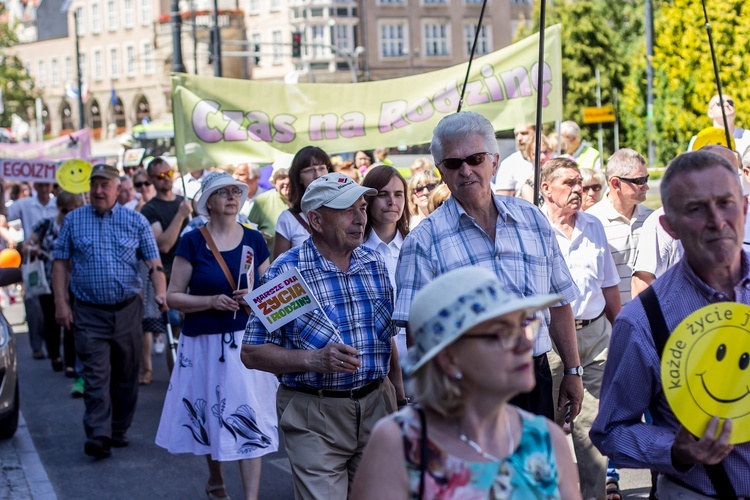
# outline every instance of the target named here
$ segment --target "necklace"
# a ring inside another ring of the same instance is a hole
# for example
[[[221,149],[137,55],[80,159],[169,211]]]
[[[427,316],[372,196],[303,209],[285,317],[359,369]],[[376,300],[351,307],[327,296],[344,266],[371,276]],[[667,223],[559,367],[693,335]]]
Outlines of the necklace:
[[[463,433],[461,433],[458,438],[469,446],[478,454],[487,460],[497,462],[501,461],[501,459],[484,451],[479,444],[469,438]],[[510,422],[507,408],[506,407],[504,421],[506,434],[508,437],[509,444],[508,453],[509,457],[513,452],[515,445],[511,430]]]

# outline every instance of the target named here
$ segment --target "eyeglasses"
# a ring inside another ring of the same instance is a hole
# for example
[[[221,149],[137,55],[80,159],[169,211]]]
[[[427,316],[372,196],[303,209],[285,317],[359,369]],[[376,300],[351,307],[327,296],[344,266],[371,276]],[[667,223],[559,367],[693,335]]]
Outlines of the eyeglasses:
[[[634,184],[635,185],[641,186],[647,183],[649,179],[649,175],[644,176],[636,178],[630,178],[615,176],[617,178],[623,181]]]
[[[68,214],[69,212],[73,210],[73,209],[66,208],[62,208],[61,210],[60,208],[60,213],[64,215]]]
[[[460,168],[465,163],[470,166],[475,166],[479,165],[484,162],[487,156],[492,153],[486,152],[481,152],[473,154],[462,159],[460,158],[447,158],[442,160],[438,165],[443,165],[446,169],[451,170],[456,170]]]
[[[415,194],[420,194],[424,191],[426,190],[429,192],[433,191],[437,186],[439,184],[433,183],[429,183],[431,184],[423,185],[417,185],[414,190]]]
[[[723,101],[725,105],[728,105],[733,108],[735,107],[735,102],[731,99],[726,99]],[[712,107],[720,104],[720,101],[716,100],[718,101],[713,102]]]
[[[156,174],[153,174],[152,177],[160,180],[164,180],[166,178],[172,178],[174,174],[171,170],[169,170],[164,172]]]
[[[370,158],[365,156],[365,157],[356,158],[355,161],[360,162],[364,162],[371,163],[371,162]]]
[[[238,188],[232,188],[228,189],[224,188],[220,188],[213,192],[211,196],[215,195],[222,198],[227,198],[231,195],[233,197],[240,197],[242,194],[242,190]]]
[[[152,185],[151,182],[147,181],[142,181],[144,182],[134,182],[134,187],[137,189],[139,189],[145,186],[146,187],[148,187]]]
[[[510,350],[516,348],[523,337],[532,342],[536,339],[541,322],[540,318],[536,317],[528,317],[518,327],[500,327],[498,331],[492,332],[465,334],[460,338],[472,338],[499,341],[503,348]]]
[[[595,192],[599,192],[603,189],[601,184],[591,184],[593,185],[583,186],[582,188],[583,192],[589,192],[587,191],[592,190]]]
[[[315,173],[324,174],[328,173],[328,166],[321,164],[319,165],[312,165],[300,170],[300,174],[308,174]]]

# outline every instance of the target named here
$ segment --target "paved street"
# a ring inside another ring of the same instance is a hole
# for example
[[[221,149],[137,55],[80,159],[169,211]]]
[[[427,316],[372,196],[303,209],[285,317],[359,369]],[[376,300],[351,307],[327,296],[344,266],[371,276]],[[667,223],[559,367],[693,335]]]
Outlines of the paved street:
[[[154,382],[149,386],[141,387],[138,408],[133,426],[129,434],[131,445],[127,448],[113,450],[113,457],[97,462],[83,454],[84,433],[81,422],[83,403],[81,399],[71,399],[68,393],[72,380],[52,371],[48,360],[36,361],[32,359],[23,318],[23,307],[16,305],[4,311],[17,333],[21,387],[22,414],[25,420],[12,440],[0,441],[0,500],[95,499],[101,498],[118,499],[148,498],[191,499],[206,498],[203,489],[208,476],[203,458],[185,455],[173,456],[153,443],[168,382],[166,364],[162,356],[154,359]],[[293,495],[287,457],[281,452],[265,457],[260,496],[264,500],[290,499]],[[650,475],[643,471],[621,471],[623,476],[621,484],[628,498],[647,498]],[[225,478],[229,494],[236,499],[241,498],[241,481],[236,463],[225,466]]]

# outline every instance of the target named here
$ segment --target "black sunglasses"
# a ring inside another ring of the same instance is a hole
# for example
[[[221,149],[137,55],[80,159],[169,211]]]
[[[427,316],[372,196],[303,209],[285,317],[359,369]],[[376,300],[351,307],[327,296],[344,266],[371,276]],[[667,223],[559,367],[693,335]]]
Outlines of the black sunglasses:
[[[140,188],[144,186],[148,187],[151,186],[151,182],[147,181],[142,181],[144,182],[135,182],[134,185],[135,188]]]
[[[724,101],[723,102],[733,108],[735,107],[735,103],[734,102],[732,99],[724,99]],[[719,102],[718,100],[714,102],[712,106],[715,106],[720,104],[720,100]]]
[[[602,185],[600,184],[591,184],[593,185],[583,186],[582,188],[584,192],[588,192],[589,190],[593,190],[594,192],[598,192],[602,190]]]
[[[484,162],[487,156],[492,153],[486,152],[481,152],[473,154],[462,159],[460,158],[447,158],[442,160],[439,165],[443,165],[447,169],[452,170],[456,170],[460,168],[465,163],[470,166],[475,166],[479,165]]]
[[[615,176],[617,178],[623,181],[634,184],[639,186],[643,185],[647,183],[649,179],[649,175],[644,176],[636,178],[630,178]]]

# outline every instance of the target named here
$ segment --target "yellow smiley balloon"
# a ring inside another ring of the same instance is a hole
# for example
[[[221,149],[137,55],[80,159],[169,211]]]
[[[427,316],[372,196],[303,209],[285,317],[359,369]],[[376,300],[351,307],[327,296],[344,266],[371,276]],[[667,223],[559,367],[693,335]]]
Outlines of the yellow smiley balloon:
[[[67,191],[74,194],[86,193],[90,188],[90,175],[93,167],[91,163],[81,159],[72,159],[66,161],[61,164],[56,173],[56,178],[57,182],[63,190]]]
[[[696,311],[683,320],[668,338],[662,358],[662,381],[664,393],[672,410],[682,425],[694,435],[701,436],[711,418],[715,416],[722,421],[730,417],[733,422],[730,444],[750,442],[750,306],[731,302],[723,302],[704,307]]]

